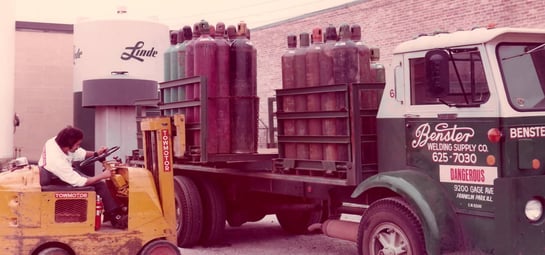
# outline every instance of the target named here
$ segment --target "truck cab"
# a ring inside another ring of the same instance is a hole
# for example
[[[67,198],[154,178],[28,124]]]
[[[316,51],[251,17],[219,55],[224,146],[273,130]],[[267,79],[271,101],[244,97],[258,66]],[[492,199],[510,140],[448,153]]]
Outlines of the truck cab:
[[[358,197],[381,188],[395,191],[405,199],[420,220],[428,254],[442,254],[455,251],[476,251],[491,254],[542,254],[544,249],[545,228],[543,213],[545,198],[545,165],[545,152],[542,148],[545,144],[545,29],[479,28],[474,30],[422,35],[395,48],[377,118],[378,156],[379,174],[363,181],[351,196]]]

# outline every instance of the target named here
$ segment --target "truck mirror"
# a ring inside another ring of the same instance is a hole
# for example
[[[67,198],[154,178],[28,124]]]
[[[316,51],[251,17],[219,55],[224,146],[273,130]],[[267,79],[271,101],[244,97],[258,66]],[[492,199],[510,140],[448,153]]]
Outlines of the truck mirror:
[[[433,96],[439,98],[447,96],[449,92],[449,55],[446,51],[437,49],[438,50],[432,50],[427,52],[425,56],[427,80],[427,84],[429,93]]]

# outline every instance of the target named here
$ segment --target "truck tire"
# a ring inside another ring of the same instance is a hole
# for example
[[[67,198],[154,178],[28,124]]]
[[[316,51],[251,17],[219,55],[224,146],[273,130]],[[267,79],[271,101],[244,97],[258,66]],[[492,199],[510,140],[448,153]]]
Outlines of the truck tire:
[[[181,253],[178,247],[177,247],[173,244],[165,240],[159,239],[152,241],[145,245],[145,247],[140,251],[139,255],[180,255]]]
[[[202,201],[197,186],[193,180],[184,176],[174,176],[175,192],[175,198],[177,222],[176,230],[178,246],[183,247],[192,247],[198,243],[203,227],[203,214]]]
[[[323,218],[323,210],[291,210],[281,211],[276,213],[276,217],[279,223],[284,230],[289,233],[296,234],[302,234],[309,233],[308,227],[315,223],[321,223]],[[314,202],[317,206],[321,205],[320,202]]]
[[[425,255],[426,251],[422,227],[420,221],[415,213],[405,201],[400,198],[393,197],[378,200],[371,204],[363,215],[359,225],[357,243],[359,255],[399,254],[414,255]]]
[[[203,227],[200,240],[200,243],[204,245],[209,245],[217,243],[218,241],[222,239],[225,231],[226,217],[226,202],[220,187],[214,182],[210,180],[202,180],[202,179],[197,182],[202,201],[203,211]]]

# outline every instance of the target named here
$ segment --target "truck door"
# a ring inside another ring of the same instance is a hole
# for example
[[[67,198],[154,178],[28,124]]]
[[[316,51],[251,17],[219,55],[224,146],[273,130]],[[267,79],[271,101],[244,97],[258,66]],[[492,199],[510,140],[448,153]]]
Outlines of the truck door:
[[[497,101],[490,83],[492,79],[487,80],[488,66],[483,60],[483,52],[480,46],[452,49],[443,49],[430,61],[426,61],[426,52],[406,54],[404,58],[406,92],[407,111],[405,116],[407,159],[407,165],[425,173],[442,184],[457,212],[485,214],[492,216],[493,209],[494,181],[498,176],[499,146],[494,136],[499,124]],[[443,63],[430,66],[430,62],[437,59]],[[437,80],[438,75],[442,75],[442,79]]]

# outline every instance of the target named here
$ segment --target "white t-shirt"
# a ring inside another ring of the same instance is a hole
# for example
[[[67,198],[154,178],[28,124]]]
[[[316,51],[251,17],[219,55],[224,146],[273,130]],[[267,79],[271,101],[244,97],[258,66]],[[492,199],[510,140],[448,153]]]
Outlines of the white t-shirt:
[[[73,186],[80,187],[85,185],[87,178],[83,177],[72,168],[72,161],[80,161],[85,159],[86,154],[86,150],[79,148],[73,153],[69,152],[68,151],[68,155],[63,152],[60,147],[56,142],[54,137],[46,141],[43,149],[42,154],[39,160],[38,165],[45,168],[47,170],[58,177],[63,181]]]

